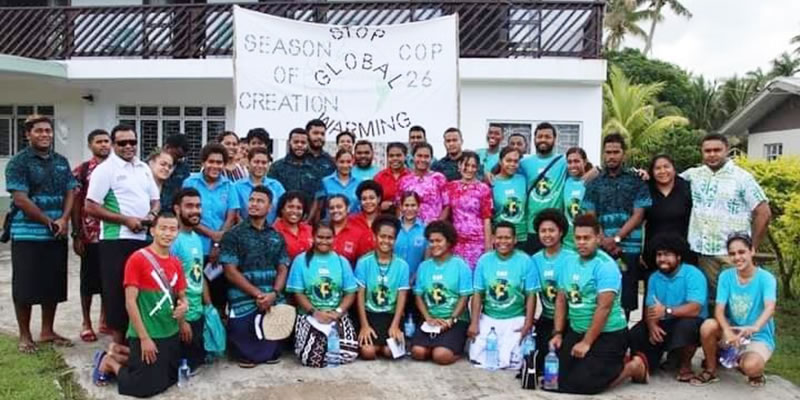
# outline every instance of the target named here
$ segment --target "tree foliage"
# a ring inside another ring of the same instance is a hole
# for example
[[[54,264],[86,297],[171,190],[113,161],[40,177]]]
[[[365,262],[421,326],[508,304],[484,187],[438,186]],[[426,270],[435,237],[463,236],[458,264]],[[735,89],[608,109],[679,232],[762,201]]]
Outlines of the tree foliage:
[[[688,19],[692,18],[692,14],[679,0],[639,0],[639,4],[645,3],[649,12],[650,22],[651,24],[649,32],[645,39],[645,46],[643,53],[647,55],[652,54],[653,42],[655,35],[656,25],[664,20],[663,8],[669,8],[672,12],[678,16],[684,17]]]
[[[610,0],[607,4],[604,20],[605,42],[605,48],[611,50],[618,50],[626,37],[631,36],[646,39],[647,35],[644,31],[638,24],[646,20],[651,16],[648,10],[638,10],[638,4],[636,0]]]

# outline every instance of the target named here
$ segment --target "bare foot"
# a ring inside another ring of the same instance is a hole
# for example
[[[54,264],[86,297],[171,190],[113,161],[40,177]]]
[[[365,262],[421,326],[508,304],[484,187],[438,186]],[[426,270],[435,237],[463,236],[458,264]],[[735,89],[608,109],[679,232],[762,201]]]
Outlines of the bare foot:
[[[25,354],[31,354],[35,353],[38,349],[34,341],[30,338],[24,338],[20,337],[18,344],[18,351]]]

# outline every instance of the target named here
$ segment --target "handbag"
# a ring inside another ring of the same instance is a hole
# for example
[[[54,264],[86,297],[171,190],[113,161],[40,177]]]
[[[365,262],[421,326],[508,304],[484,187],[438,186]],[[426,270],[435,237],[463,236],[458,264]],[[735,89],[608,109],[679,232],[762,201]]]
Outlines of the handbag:
[[[206,361],[212,361],[216,358],[224,356],[226,349],[226,331],[218,312],[213,305],[206,305],[204,308],[204,326],[203,330],[204,348],[207,354]]]
[[[553,159],[539,174],[528,189],[526,194],[526,198],[530,198],[530,192],[535,189],[539,182],[544,178],[547,173],[554,165],[557,162],[562,158],[562,155],[559,155]]]

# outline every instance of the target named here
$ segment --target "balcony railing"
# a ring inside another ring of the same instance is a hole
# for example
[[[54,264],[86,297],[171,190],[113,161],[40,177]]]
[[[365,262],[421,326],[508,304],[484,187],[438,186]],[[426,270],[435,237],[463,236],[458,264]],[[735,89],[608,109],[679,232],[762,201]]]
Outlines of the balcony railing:
[[[554,56],[592,58],[601,57],[602,24],[604,1],[540,1],[536,0],[506,1],[453,0],[431,1],[319,1],[296,0],[240,4],[249,9],[302,21],[346,25],[368,25],[391,24],[425,20],[444,15],[459,14],[460,57],[486,57],[501,58]],[[78,57],[194,58],[232,55],[233,26],[232,6],[228,4],[198,5],[91,7],[0,8],[0,53],[39,59],[68,59]]]

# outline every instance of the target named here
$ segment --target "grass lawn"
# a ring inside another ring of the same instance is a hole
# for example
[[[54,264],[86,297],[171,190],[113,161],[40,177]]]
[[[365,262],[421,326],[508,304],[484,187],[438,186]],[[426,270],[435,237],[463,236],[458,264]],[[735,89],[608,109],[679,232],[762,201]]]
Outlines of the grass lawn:
[[[0,399],[9,400],[32,400],[55,399],[78,400],[87,399],[86,394],[75,381],[71,371],[57,352],[48,346],[42,346],[35,355],[27,355],[17,352],[17,338],[0,332]]]
[[[800,343],[800,301],[789,301],[778,299],[776,315],[777,333],[777,350],[767,364],[767,373],[772,374],[777,374],[794,383],[800,385]]]

